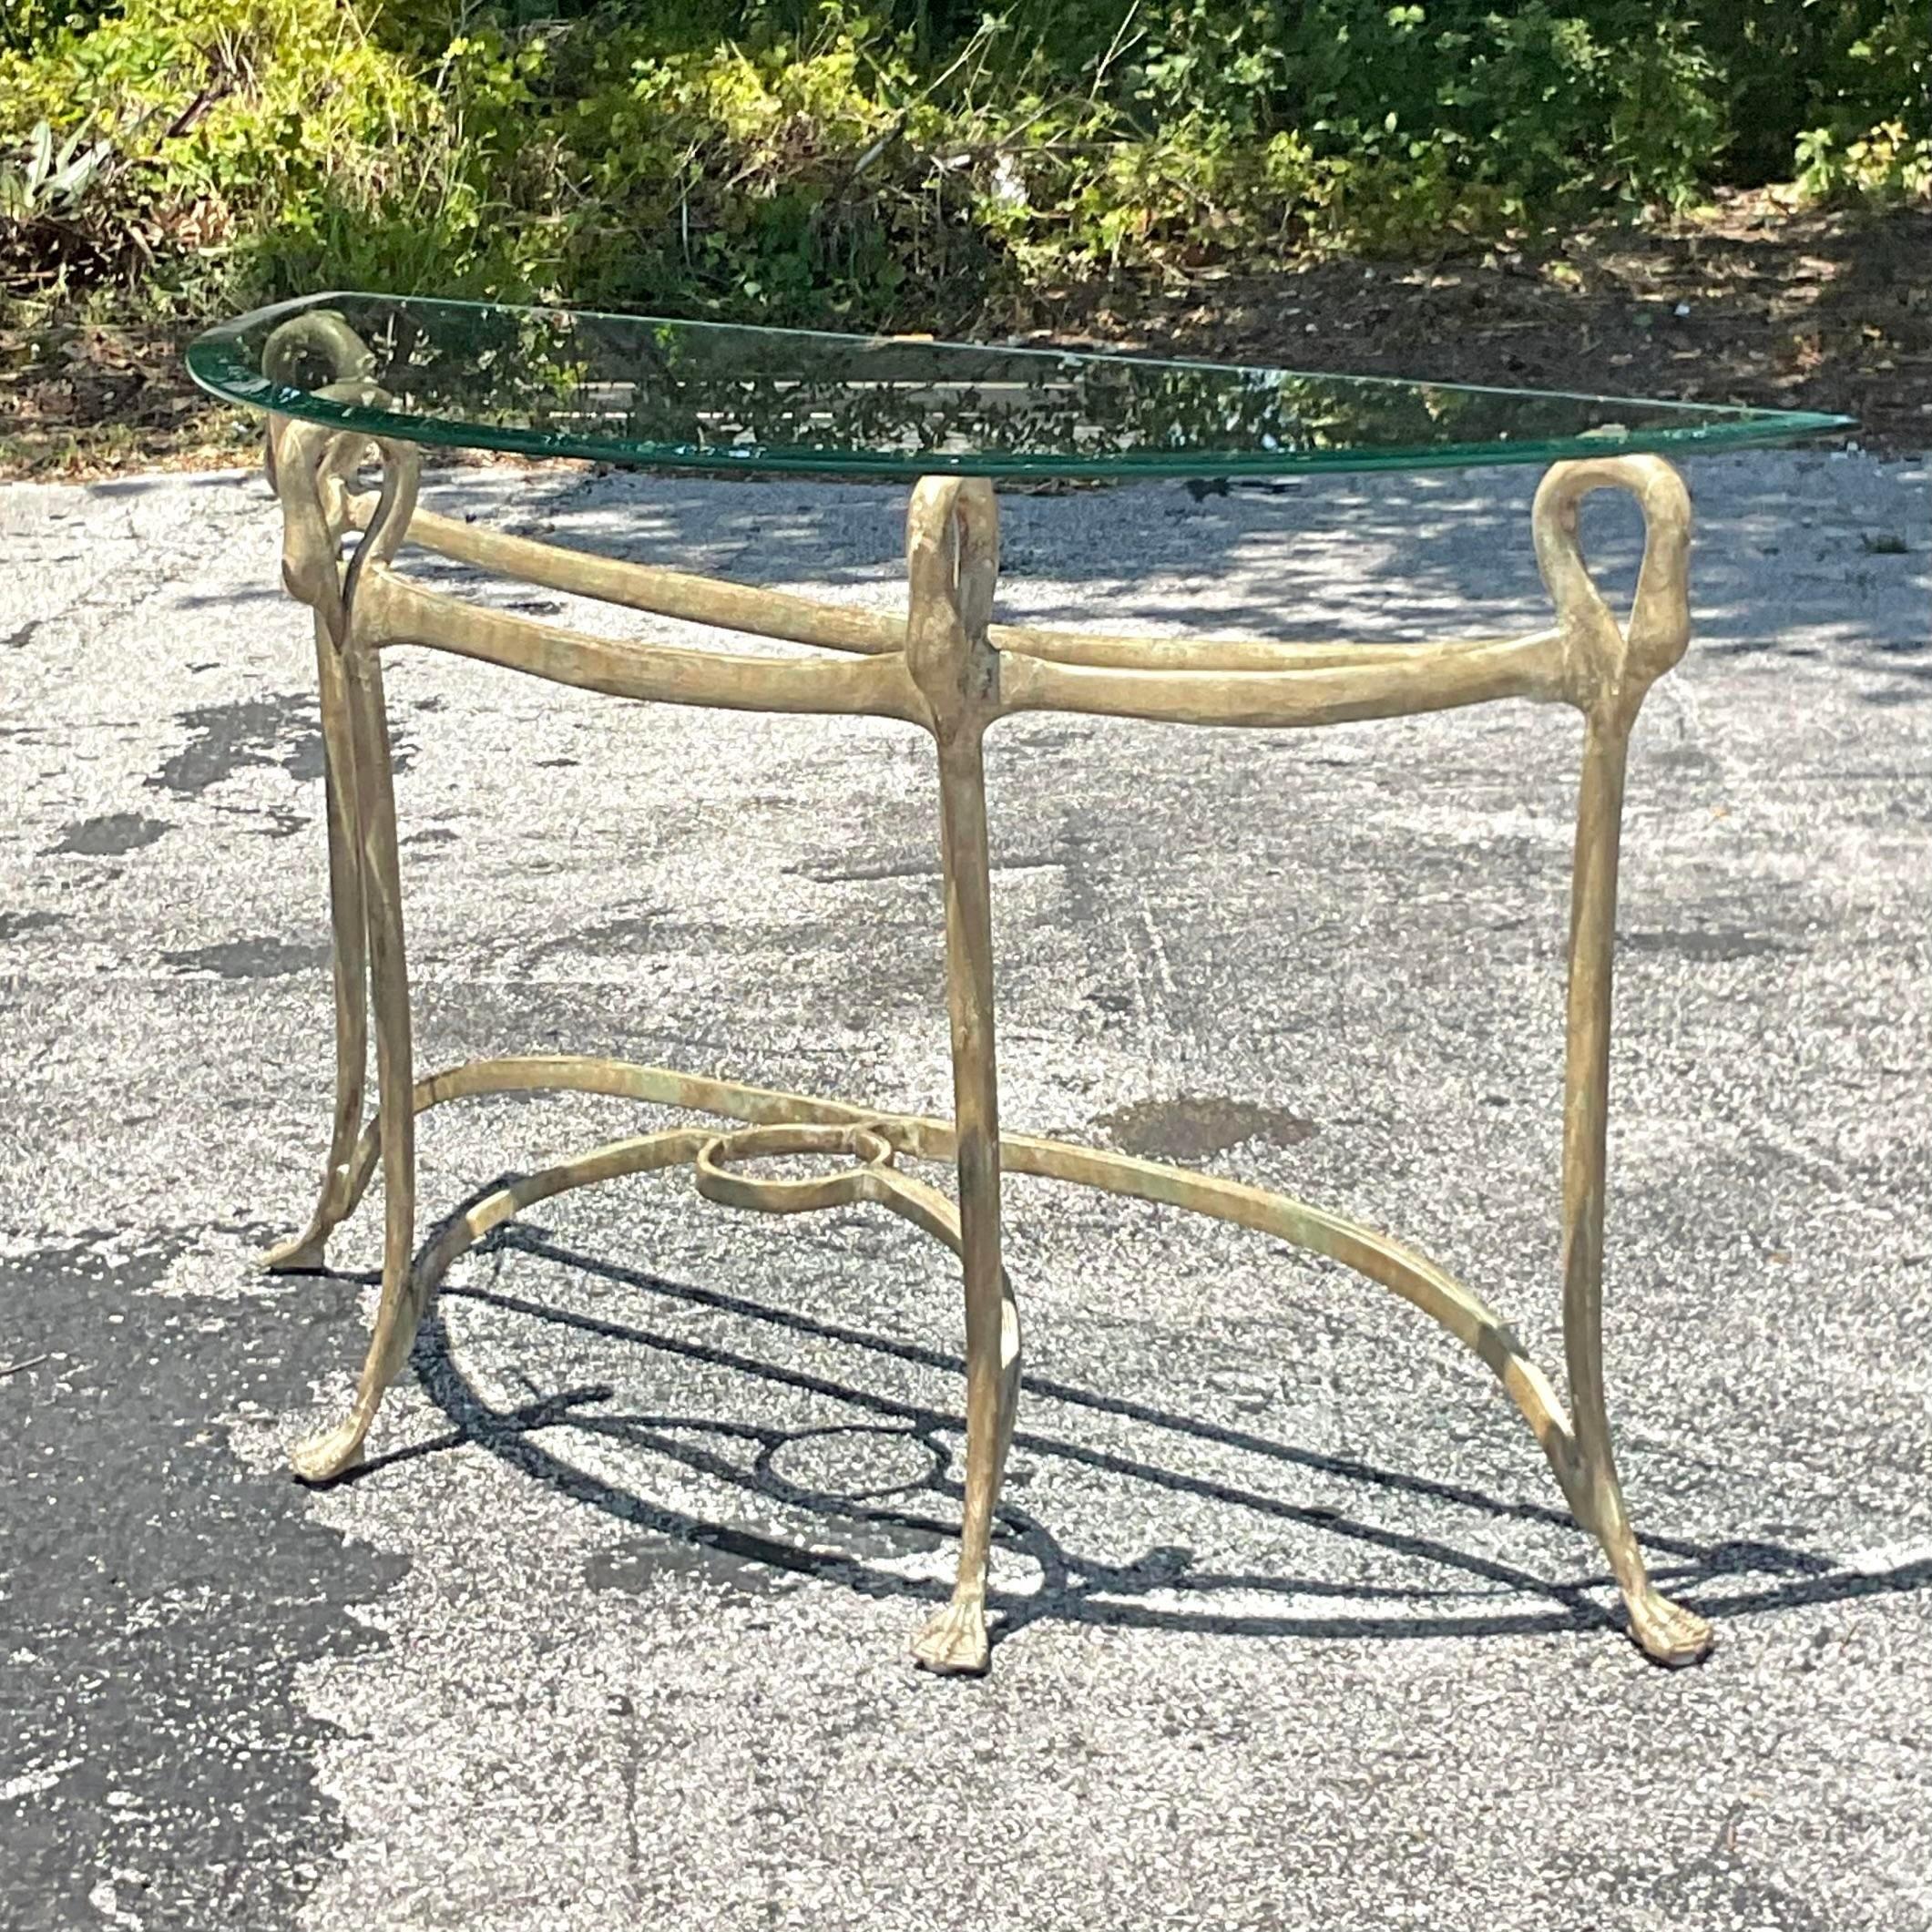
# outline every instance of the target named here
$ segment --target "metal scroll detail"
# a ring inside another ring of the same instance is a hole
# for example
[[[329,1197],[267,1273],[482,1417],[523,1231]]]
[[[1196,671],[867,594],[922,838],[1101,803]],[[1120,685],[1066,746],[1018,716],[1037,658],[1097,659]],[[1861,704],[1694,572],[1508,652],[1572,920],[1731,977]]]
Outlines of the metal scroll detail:
[[[278,1270],[319,1269],[329,1235],[383,1169],[385,1264],[376,1327],[349,1413],[294,1456],[303,1479],[326,1482],[353,1465],[437,1284],[456,1255],[531,1202],[601,1180],[689,1163],[706,1198],[743,1210],[790,1213],[865,1201],[904,1216],[960,1258],[967,1361],[965,1511],[956,1588],[913,1646],[921,1665],[951,1674],[987,1668],[986,1558],[1019,1385],[1019,1321],[999,1251],[1002,1170],[1183,1207],[1334,1258],[1408,1300],[1487,1363],[1537,1437],[1577,1518],[1605,1549],[1639,1644],[1660,1662],[1689,1663],[1709,1650],[1709,1627],[1655,1591],[1632,1534],[1610,1445],[1600,1336],[1611,969],[1625,754],[1644,691],[1686,649],[1690,504],[1680,477],[1660,458],[1612,457],[1556,465],[1538,491],[1531,530],[1557,621],[1535,635],[1430,645],[1141,640],[994,624],[997,501],[983,479],[928,478],[914,490],[907,524],[908,611],[905,620],[666,569],[585,557],[417,510],[418,453],[405,441],[381,442],[381,494],[353,488],[363,440],[271,418],[270,469],[284,509],[284,581],[314,612],[328,783],[337,1048],[334,1123],[318,1203],[303,1232],[266,1258]],[[1573,705],[1586,724],[1572,890],[1561,1209],[1565,1339],[1571,1414],[1496,1312],[1439,1268],[1388,1237],[1280,1194],[1119,1154],[1003,1131],[998,1109],[983,744],[986,730],[1010,711],[1053,709],[1227,725],[1291,728],[1457,707],[1508,697]],[[955,1114],[945,1121],[598,1058],[487,1059],[415,1078],[381,652],[399,644],[423,645],[618,696],[743,709],[890,716],[917,724],[934,738],[938,763]],[[424,1109],[475,1094],[563,1090],[610,1094],[721,1117],[738,1128],[681,1127],[622,1140],[498,1186],[415,1254],[414,1117]],[[546,587],[840,654],[802,660],[592,637],[470,605],[408,580],[393,564],[403,542]],[[1646,552],[1630,618],[1620,627],[1590,578],[1577,539],[1578,503],[1603,487],[1635,496],[1646,519]],[[851,1164],[805,1181],[759,1177],[744,1162],[782,1151],[843,1155]],[[952,1163],[958,1202],[899,1169],[909,1159]],[[380,1108],[366,1120],[366,1048],[373,1012]],[[321,342],[350,358],[340,381],[363,394],[370,379],[343,343]],[[339,553],[353,530],[364,533],[346,567]]]

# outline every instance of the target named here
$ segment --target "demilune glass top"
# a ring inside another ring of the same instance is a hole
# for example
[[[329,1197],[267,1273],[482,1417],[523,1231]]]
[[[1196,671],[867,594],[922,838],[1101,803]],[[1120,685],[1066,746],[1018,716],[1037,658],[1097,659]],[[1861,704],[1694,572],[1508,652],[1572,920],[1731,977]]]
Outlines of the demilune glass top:
[[[257,311],[207,332],[189,344],[187,365],[201,387],[236,403],[368,434],[428,444],[683,470],[807,471],[864,476],[1207,476],[1533,462],[1643,451],[1682,456],[1851,426],[1836,415],[1360,377],[1147,357],[817,332],[364,293],[325,293]]]

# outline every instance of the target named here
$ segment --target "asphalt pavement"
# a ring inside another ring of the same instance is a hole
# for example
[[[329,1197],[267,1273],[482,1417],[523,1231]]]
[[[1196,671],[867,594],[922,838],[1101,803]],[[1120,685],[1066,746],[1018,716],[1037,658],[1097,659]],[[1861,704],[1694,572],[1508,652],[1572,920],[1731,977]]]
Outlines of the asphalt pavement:
[[[1645,1663],[1525,1428],[1477,1362],[1385,1292],[1267,1240],[1162,1209],[1008,1180],[1008,1260],[1026,1321],[1027,1383],[994,1579],[1003,1623],[986,1682],[919,1676],[905,1646],[946,1579],[959,1510],[960,1306],[949,1259],[880,1210],[772,1220],[705,1204],[680,1171],[549,1201],[459,1266],[353,1481],[311,1493],[284,1473],[289,1446],[342,1408],[362,1355],[380,1245],[378,1201],[338,1233],[327,1277],[267,1279],[250,1258],[303,1220],[321,1172],[331,1078],[322,791],[308,617],[278,589],[279,517],[259,476],[231,473],[0,489],[0,1917],[5,1928],[1427,1928],[1427,1932],[1926,1932],[1932,1925],[1932,465],[1810,450],[1699,461],[1693,649],[1649,700],[1632,755],[1615,1037],[1607,1303],[1612,1406],[1633,1513],[1657,1571],[1718,1628],[1710,1661],[1673,1674]],[[1554,1370],[1565,900],[1579,728],[1569,712],[1508,706],[1308,733],[1248,733],[1041,716],[1003,723],[989,744],[1005,1119],[1257,1181],[1402,1233],[1497,1303]],[[634,707],[406,650],[389,670],[420,1066],[509,1051],[592,1051],[927,1112],[949,1108],[933,756],[899,725]],[[1528,546],[1529,469],[1197,490],[1166,484],[1005,499],[1003,616],[1068,626],[1395,639],[1538,626],[1547,610]],[[886,608],[900,596],[898,491],[484,469],[436,475],[424,501],[522,532]],[[423,1231],[485,1184],[664,1117],[568,1097],[453,1103],[421,1123]],[[423,575],[506,608],[636,637],[680,628],[422,561]],[[1585,537],[1627,584],[1635,513],[1592,501]]]

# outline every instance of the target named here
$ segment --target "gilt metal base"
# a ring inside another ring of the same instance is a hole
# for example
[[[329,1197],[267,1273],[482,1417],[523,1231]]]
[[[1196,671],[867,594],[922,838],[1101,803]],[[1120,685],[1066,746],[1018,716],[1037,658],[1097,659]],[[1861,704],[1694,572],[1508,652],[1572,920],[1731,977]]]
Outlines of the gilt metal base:
[[[317,1207],[302,1232],[265,1258],[279,1272],[320,1269],[330,1233],[357,1205],[381,1164],[385,1207],[384,1270],[375,1331],[349,1414],[294,1453],[302,1479],[326,1483],[353,1467],[440,1280],[464,1250],[534,1201],[598,1181],[688,1163],[705,1199],[782,1214],[869,1201],[899,1214],[953,1251],[964,1272],[967,1374],[965,1521],[953,1599],[915,1637],[914,1658],[934,1671],[975,1674],[987,1668],[986,1572],[991,1528],[1020,1386],[1017,1305],[1000,1259],[1003,1169],[1191,1209],[1337,1260],[1411,1301],[1486,1363],[1535,1433],[1576,1518],[1602,1545],[1641,1649],[1664,1665],[1697,1661],[1712,1642],[1706,1622],[1655,1590],[1631,1530],[1610,1446],[1600,1335],[1611,966],[1622,795],[1628,740],[1645,690],[1686,649],[1689,499],[1678,474],[1655,457],[1610,457],[1556,465],[1537,492],[1531,532],[1557,622],[1529,637],[1414,646],[1143,640],[994,625],[997,504],[986,480],[929,477],[913,490],[908,523],[909,613],[904,620],[480,531],[415,508],[419,451],[385,440],[379,496],[353,487],[367,445],[318,425],[272,418],[269,466],[284,510],[283,579],[314,612],[327,779],[337,1047],[334,1130]],[[1498,1314],[1437,1266],[1387,1237],[1285,1196],[1121,1154],[1002,1131],[998,1114],[983,733],[1012,710],[1048,709],[1234,726],[1291,728],[1437,710],[1507,698],[1569,703],[1585,718],[1572,889],[1561,1201],[1563,1308],[1570,1413]],[[947,1121],[607,1060],[574,1058],[493,1058],[415,1078],[382,650],[421,644],[621,697],[754,710],[891,716],[929,731],[937,749],[955,1102]],[[469,1095],[542,1091],[598,1092],[719,1117],[738,1126],[680,1127],[618,1140],[496,1188],[415,1253],[414,1119],[423,1109]],[[404,541],[507,577],[737,631],[820,646],[843,657],[777,659],[599,639],[466,604],[410,580],[393,563]],[[1646,517],[1646,547],[1632,612],[1620,627],[1589,576],[1577,540],[1579,501],[1607,486],[1632,493]],[[843,1157],[846,1164],[802,1181],[756,1176],[743,1162],[801,1151]],[[922,1160],[954,1165],[958,1202],[900,1166]],[[373,1013],[379,1105],[366,1119],[366,1058]],[[364,532],[344,567],[342,538]]]

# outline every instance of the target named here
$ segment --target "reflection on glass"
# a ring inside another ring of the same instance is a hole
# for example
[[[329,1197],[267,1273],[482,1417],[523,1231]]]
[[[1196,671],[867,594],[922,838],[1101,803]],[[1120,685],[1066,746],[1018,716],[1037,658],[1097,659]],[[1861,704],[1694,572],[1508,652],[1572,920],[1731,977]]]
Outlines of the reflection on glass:
[[[419,440],[680,467],[810,469],[891,475],[949,470],[993,474],[1271,474],[1307,467],[1371,467],[1524,460],[1620,449],[1684,450],[1779,440],[1844,424],[1842,417],[1339,376],[1142,358],[849,336],[368,295],[330,295],[258,312],[201,336],[189,349],[189,367],[203,385],[235,401]],[[385,397],[361,407],[315,394],[352,377],[374,383]]]

